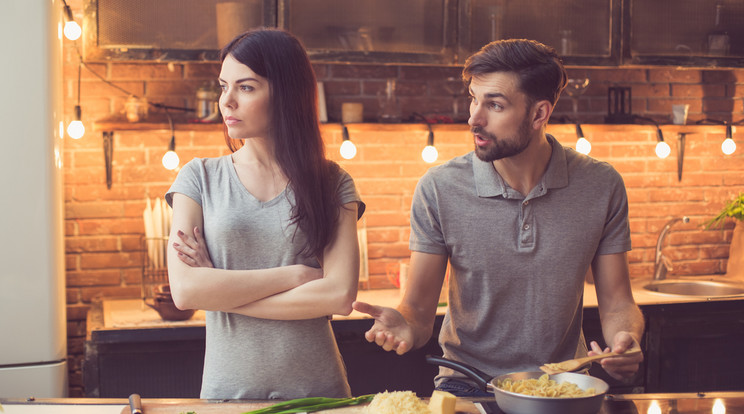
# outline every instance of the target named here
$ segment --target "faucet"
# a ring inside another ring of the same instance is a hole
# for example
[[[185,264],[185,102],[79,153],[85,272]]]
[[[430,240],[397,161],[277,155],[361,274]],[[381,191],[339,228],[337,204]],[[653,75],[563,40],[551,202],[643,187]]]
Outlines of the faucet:
[[[662,246],[664,239],[673,225],[681,221],[688,224],[690,220],[686,215],[680,218],[675,218],[667,222],[662,229],[657,240],[655,256],[655,264],[653,280],[665,280],[667,272],[672,270],[671,262],[667,257],[662,254]]]

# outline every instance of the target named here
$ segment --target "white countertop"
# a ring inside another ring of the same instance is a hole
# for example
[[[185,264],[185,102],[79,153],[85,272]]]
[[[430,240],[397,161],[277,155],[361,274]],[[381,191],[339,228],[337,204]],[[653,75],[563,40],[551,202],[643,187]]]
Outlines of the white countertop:
[[[197,311],[191,319],[184,321],[163,321],[157,312],[143,303],[141,299],[112,299],[103,301],[103,329],[127,329],[190,326],[205,326],[204,311]],[[642,287],[650,281],[643,279],[634,279],[632,284],[634,297],[638,305],[649,305],[671,303],[707,302],[714,299],[704,297],[671,295],[647,291]],[[373,289],[371,290],[359,290],[358,295],[358,300],[381,306],[394,307],[398,305],[400,298],[399,289]],[[594,285],[585,283],[584,307],[597,307],[597,300]],[[334,320],[352,320],[367,319],[368,315],[353,311],[349,316],[334,315]],[[446,311],[446,306],[440,306],[436,314],[443,315]]]

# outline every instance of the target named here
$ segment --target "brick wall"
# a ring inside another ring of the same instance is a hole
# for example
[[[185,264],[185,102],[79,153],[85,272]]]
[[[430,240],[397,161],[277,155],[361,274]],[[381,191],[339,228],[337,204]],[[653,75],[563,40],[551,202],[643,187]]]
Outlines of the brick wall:
[[[668,126],[672,103],[690,103],[690,122],[706,118],[737,121],[744,118],[744,69],[718,70],[656,68],[600,69],[570,68],[570,77],[590,77],[590,87],[578,100],[578,114],[573,114],[573,102],[566,96],[559,101],[554,117],[571,116],[586,124],[582,128],[593,145],[592,156],[610,162],[621,172],[628,188],[633,249],[630,255],[632,277],[651,277],[656,236],[668,218],[689,215],[692,223],[678,225],[668,239],[668,255],[676,263],[674,274],[697,275],[725,272],[732,225],[724,231],[702,231],[700,224],[715,214],[727,200],[744,190],[744,129],[734,135],[740,150],[728,157],[720,152],[723,126]],[[215,79],[220,69],[215,63],[90,63],[82,71],[81,99],[86,135],[80,140],[66,140],[64,151],[66,262],[71,397],[83,395],[81,371],[86,314],[92,300],[104,297],[139,297],[143,255],[140,241],[143,231],[142,213],[146,198],[161,197],[176,175],[159,164],[170,138],[170,131],[115,131],[111,190],[107,189],[101,133],[93,130],[93,121],[121,111],[127,94],[101,81],[90,70],[127,91],[167,105],[194,107],[195,90],[204,82]],[[385,265],[408,259],[408,212],[415,183],[429,166],[419,156],[426,139],[426,127],[416,124],[383,125],[368,123],[348,126],[360,153],[350,162],[337,156],[341,138],[339,125],[332,123],[322,126],[330,157],[340,162],[354,177],[368,207],[365,219],[368,230],[371,288],[391,287],[385,276]],[[319,80],[323,80],[330,122],[339,121],[341,102],[363,102],[365,122],[377,119],[377,96],[388,78],[397,78],[404,120],[414,112],[430,115],[443,115],[463,122],[467,117],[467,99],[459,96],[455,113],[453,91],[458,90],[460,68],[324,64],[315,66]],[[607,86],[631,86],[633,112],[659,121],[673,150],[680,130],[687,132],[683,179],[678,181],[676,155],[660,161],[653,153],[655,138],[653,127],[636,125],[602,125],[607,111]],[[194,157],[216,156],[227,153],[219,127],[176,132],[177,147],[182,163]],[[465,124],[434,126],[440,162],[472,150],[472,142]],[[72,43],[66,41],[64,83],[66,120],[71,120],[76,98],[78,58]],[[569,125],[552,124],[548,130],[566,145],[574,145],[574,128]]]

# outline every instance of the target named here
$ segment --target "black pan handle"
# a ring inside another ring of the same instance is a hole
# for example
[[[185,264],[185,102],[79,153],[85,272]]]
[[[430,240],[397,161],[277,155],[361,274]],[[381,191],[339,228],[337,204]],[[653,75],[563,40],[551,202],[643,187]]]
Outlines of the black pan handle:
[[[493,377],[481,371],[476,368],[464,363],[455,361],[442,357],[430,355],[426,355],[425,359],[427,363],[441,366],[449,368],[466,375],[466,376],[475,381],[479,388],[484,391],[488,391],[487,387]]]

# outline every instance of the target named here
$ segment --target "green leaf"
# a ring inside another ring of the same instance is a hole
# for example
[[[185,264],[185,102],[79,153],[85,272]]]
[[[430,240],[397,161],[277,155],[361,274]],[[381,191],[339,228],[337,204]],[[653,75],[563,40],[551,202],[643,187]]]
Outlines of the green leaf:
[[[725,207],[719,212],[719,214],[710,220],[704,223],[705,229],[708,229],[712,227],[718,227],[722,228],[726,219],[730,217],[739,221],[744,221],[744,193],[740,193],[737,197],[727,203]]]

